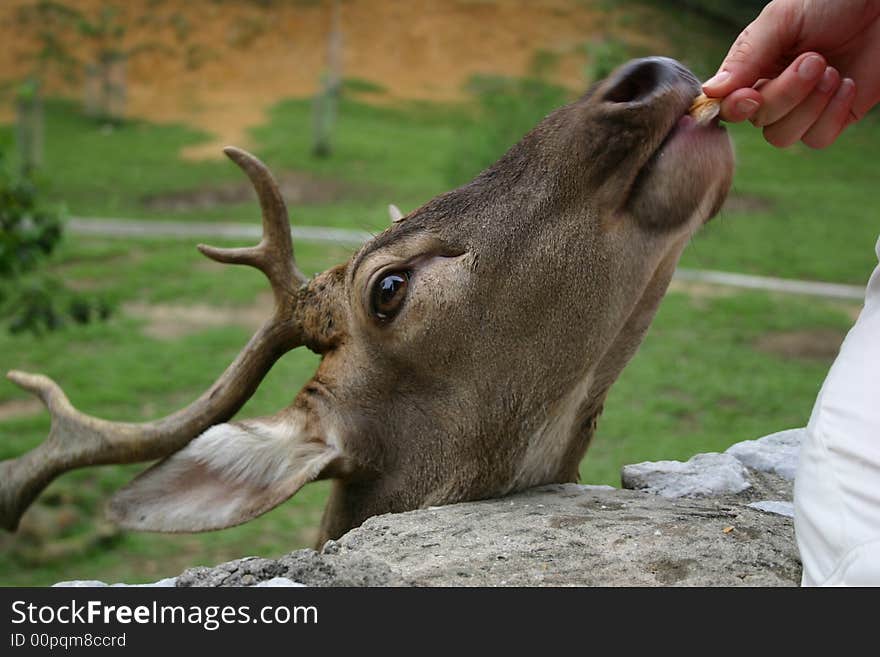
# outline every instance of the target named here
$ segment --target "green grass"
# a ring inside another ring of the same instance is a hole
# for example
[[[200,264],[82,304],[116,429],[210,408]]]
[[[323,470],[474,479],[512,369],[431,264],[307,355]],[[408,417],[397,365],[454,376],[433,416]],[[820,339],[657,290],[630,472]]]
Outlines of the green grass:
[[[417,103],[410,103],[392,107],[376,107],[343,99],[334,136],[334,154],[328,158],[313,158],[310,153],[311,101],[291,99],[280,103],[271,110],[268,124],[255,129],[253,133],[268,161],[276,162],[283,168],[308,170],[324,176],[338,178],[389,191],[404,200],[416,199],[423,201],[445,190],[449,185],[446,174],[449,162],[457,150],[457,134],[470,120],[461,109]]]
[[[345,99],[341,102],[332,158],[321,159],[310,156],[311,100],[291,99],[272,108],[269,123],[254,130],[255,151],[276,173],[291,169],[342,182],[349,198],[333,203],[289,205],[295,223],[378,230],[387,226],[387,204],[393,202],[409,210],[448,188],[448,166],[455,153],[457,133],[468,119],[462,108],[416,104],[388,108],[376,107]],[[207,135],[180,125],[131,121],[115,128],[104,127],[81,114],[72,102],[53,100],[46,105],[46,149],[42,174],[49,181],[52,196],[64,202],[72,215],[94,217],[258,221],[256,202],[225,205],[217,208],[173,211],[151,209],[144,203],[147,197],[242,183],[244,174],[226,160],[190,162],[179,158],[182,148],[203,141]],[[0,125],[0,148],[12,145],[12,127]]]
[[[673,291],[666,297],[643,345],[611,390],[596,435],[580,470],[583,481],[618,485],[621,465],[646,460],[686,460],[698,452],[722,451],[735,442],[752,439],[784,429],[805,426],[818,390],[831,362],[830,351],[827,357],[793,357],[760,349],[756,340],[766,335],[789,336],[802,332],[842,338],[853,321],[838,304],[808,299],[753,293],[739,293],[709,299]]]
[[[177,125],[159,125],[133,120],[119,126],[104,126],[84,116],[75,104],[67,101],[52,100],[46,104],[44,167],[42,173],[50,182],[53,194],[64,201],[75,214],[97,216],[125,216],[140,207],[140,199],[156,190],[172,191],[197,187],[211,182],[235,179],[235,168],[219,162],[176,164],[180,148],[203,141],[208,136],[193,129]],[[0,136],[0,147],[5,142],[11,142],[11,128],[6,126]]]
[[[874,247],[880,229],[876,209],[876,164],[872,155],[880,146],[880,115],[873,113],[862,123],[850,128],[832,148],[816,152],[800,144],[784,150],[774,149],[765,143],[761,134],[749,125],[731,127],[738,163],[732,196],[743,198],[753,208],[747,212],[724,211],[701,232],[687,250],[682,260],[683,266],[857,284],[864,284],[877,262]]]

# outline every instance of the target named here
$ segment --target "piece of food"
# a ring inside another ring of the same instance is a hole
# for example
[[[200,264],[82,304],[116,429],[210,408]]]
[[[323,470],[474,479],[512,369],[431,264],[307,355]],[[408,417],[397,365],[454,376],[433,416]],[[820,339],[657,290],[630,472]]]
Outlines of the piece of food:
[[[700,94],[695,100],[690,108],[689,113],[700,125],[706,125],[720,113],[721,99],[708,97],[704,94]]]

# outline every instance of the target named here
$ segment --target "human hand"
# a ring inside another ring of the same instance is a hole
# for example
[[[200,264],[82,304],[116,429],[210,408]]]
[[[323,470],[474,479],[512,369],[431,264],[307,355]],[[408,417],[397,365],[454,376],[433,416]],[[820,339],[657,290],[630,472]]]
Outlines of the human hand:
[[[880,0],[773,0],[737,38],[716,75],[702,86],[709,97],[723,98],[720,114],[725,121],[736,122],[748,119],[761,128],[767,141],[776,146],[786,147],[800,140],[811,147],[822,148],[832,144],[848,125],[862,118],[867,111],[880,101]]]

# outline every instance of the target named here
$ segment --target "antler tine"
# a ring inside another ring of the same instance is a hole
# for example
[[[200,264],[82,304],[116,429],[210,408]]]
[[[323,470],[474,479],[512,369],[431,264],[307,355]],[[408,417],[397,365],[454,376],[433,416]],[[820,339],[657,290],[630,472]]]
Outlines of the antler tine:
[[[0,462],[0,527],[14,531],[27,507],[54,478],[68,470],[91,465],[147,461],[167,456],[180,449],[211,426],[229,420],[248,399],[277,359],[302,343],[302,327],[296,309],[300,294],[297,286],[308,281],[295,266],[289,222],[283,200],[271,175],[263,163],[240,149],[227,148],[226,153],[248,175],[257,191],[263,211],[264,238],[257,246],[240,249],[200,248],[207,256],[222,262],[249,264],[262,270],[269,280],[276,298],[275,312],[252,337],[235,359],[206,392],[188,406],[162,419],[145,423],[112,422],[87,415],[74,408],[58,385],[46,376],[13,371],[7,374],[10,381],[40,398],[50,413],[53,422],[47,439],[20,457]]]
[[[296,267],[287,209],[277,184],[268,169],[259,159],[247,152],[234,147],[226,147],[223,152],[247,174],[258,196],[262,214],[263,237],[258,246],[228,249],[199,244],[198,248],[204,255],[218,262],[249,265],[261,270],[269,280],[277,301],[282,301],[293,292],[290,284],[304,285],[309,279]]]

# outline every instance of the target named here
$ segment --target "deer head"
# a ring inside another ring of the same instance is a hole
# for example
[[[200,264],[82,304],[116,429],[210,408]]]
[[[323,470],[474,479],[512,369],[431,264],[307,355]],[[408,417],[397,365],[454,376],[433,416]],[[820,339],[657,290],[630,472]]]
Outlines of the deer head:
[[[0,465],[0,521],[12,530],[24,510],[55,475],[78,466],[162,459],[113,496],[109,515],[123,526],[145,530],[188,531],[215,529],[241,523],[278,505],[310,481],[331,477],[335,482],[322,524],[321,541],[337,537],[371,515],[495,496],[541,484],[574,481],[610,386],[638,347],[666,289],[681,252],[691,235],[718,210],[730,185],[733,163],[729,138],[718,125],[697,125],[686,113],[700,89],[692,74],[673,60],[653,58],[630,62],[575,102],[551,114],[492,166],[467,185],[438,197],[404,217],[392,211],[393,225],[367,243],[346,263],[307,280],[295,267],[286,210],[275,183],[260,161],[235,148],[225,151],[251,178],[261,201],[265,237],[257,247],[229,250],[198,247],[216,261],[257,266],[268,277],[275,296],[275,312],[213,386],[189,407],[161,420],[144,424],[111,423],[76,412],[57,385],[43,376],[11,372],[9,379],[41,397],[54,417],[49,438],[35,450]],[[272,416],[228,422],[278,357],[301,344],[323,356],[320,366],[289,407]]]

